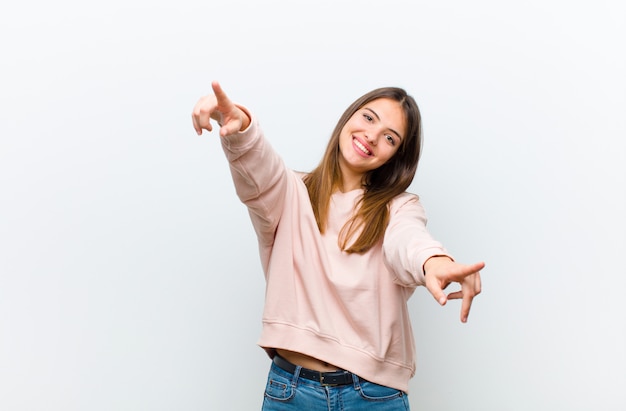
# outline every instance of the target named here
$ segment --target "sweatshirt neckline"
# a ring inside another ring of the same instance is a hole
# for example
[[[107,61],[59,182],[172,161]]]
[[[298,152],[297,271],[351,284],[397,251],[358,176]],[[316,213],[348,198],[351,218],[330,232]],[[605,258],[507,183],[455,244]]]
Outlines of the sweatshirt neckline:
[[[344,192],[342,192],[341,190],[337,190],[332,194],[335,195],[344,196],[348,196],[357,194],[361,194],[364,192],[363,188],[358,188],[351,190]]]

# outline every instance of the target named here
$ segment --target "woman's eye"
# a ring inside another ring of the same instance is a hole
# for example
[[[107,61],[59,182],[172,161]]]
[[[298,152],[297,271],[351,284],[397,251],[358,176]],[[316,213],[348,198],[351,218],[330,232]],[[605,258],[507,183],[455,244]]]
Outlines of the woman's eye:
[[[386,137],[389,143],[392,143],[390,144],[395,145],[395,141],[393,137],[390,135],[386,135]]]
[[[369,114],[365,114],[363,115],[366,120],[370,122],[373,120],[372,116],[368,115]]]

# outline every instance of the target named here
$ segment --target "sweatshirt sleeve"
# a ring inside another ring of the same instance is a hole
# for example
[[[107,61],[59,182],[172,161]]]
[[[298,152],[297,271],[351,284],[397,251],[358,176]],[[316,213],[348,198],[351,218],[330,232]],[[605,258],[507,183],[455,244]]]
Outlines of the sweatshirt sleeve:
[[[257,119],[251,115],[245,107],[238,106],[248,114],[251,120],[250,126],[246,130],[221,138],[222,146],[229,164],[237,195],[247,207],[260,244],[267,246],[273,243],[276,228],[284,207],[284,200],[287,187],[287,170],[282,160],[265,139]]]
[[[423,265],[430,257],[442,255],[452,258],[447,252],[441,243],[435,240],[427,230],[426,226],[427,222],[425,211],[419,200],[419,197],[413,194],[405,193],[394,200],[390,208],[390,221],[383,240],[383,250],[385,262],[394,274],[398,283],[405,286],[419,286],[425,284]]]

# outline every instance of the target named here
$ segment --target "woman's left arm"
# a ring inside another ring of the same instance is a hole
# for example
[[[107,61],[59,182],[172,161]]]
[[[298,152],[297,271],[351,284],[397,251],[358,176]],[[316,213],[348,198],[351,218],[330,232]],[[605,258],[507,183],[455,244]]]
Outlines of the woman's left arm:
[[[469,265],[456,263],[442,245],[431,236],[426,227],[427,221],[424,209],[416,195],[406,193],[393,200],[390,209],[390,220],[383,242],[383,251],[387,263],[394,273],[398,283],[409,287],[413,286],[424,285],[440,305],[445,305],[448,299],[463,299],[461,310],[461,321],[466,323],[473,298],[481,292],[480,270],[486,265],[482,262]],[[460,283],[461,290],[445,294],[444,289],[453,282]]]

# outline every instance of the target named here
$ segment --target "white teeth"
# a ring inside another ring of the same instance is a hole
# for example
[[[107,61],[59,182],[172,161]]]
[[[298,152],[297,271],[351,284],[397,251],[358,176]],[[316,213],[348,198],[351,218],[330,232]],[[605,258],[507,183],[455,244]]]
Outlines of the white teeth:
[[[357,140],[355,139],[354,141],[356,146],[362,151],[366,154],[369,155],[371,154],[370,151]]]

